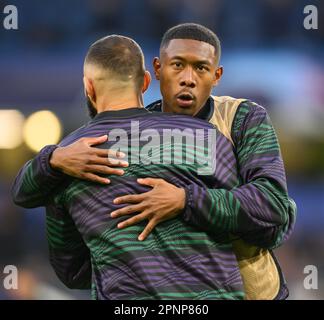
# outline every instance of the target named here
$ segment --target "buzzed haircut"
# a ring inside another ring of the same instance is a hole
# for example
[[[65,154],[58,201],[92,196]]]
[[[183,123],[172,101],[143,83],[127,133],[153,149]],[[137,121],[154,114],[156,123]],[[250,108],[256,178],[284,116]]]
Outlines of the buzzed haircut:
[[[92,44],[89,49],[85,59],[85,64],[91,64],[108,71],[112,72],[115,77],[122,81],[127,82],[133,79],[137,89],[138,89],[142,86],[145,72],[144,57],[143,53],[140,47],[133,39],[119,35],[110,35],[100,39]]]
[[[211,45],[215,48],[215,54],[217,58],[217,63],[219,62],[221,54],[221,46],[220,41],[218,37],[214,32],[207,28],[199,24],[193,23],[184,23],[173,27],[166,31],[162,39],[160,46],[160,52],[168,46],[170,41],[174,39],[187,39],[200,41],[205,42]]]

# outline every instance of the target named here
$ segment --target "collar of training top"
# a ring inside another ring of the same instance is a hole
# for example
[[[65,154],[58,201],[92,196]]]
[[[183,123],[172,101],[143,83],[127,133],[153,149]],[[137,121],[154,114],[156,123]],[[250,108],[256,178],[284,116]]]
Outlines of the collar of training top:
[[[120,110],[110,111],[106,111],[98,113],[92,120],[92,121],[96,121],[104,119],[119,118],[126,118],[134,116],[139,115],[149,114],[150,112],[144,108],[136,107],[132,108],[131,108]]]
[[[212,97],[209,97],[205,105],[203,106],[195,117],[204,120],[209,121],[211,118],[213,114],[214,108],[214,101]],[[158,100],[152,103],[147,106],[146,107],[147,110],[152,111],[158,112],[162,112],[162,100]]]

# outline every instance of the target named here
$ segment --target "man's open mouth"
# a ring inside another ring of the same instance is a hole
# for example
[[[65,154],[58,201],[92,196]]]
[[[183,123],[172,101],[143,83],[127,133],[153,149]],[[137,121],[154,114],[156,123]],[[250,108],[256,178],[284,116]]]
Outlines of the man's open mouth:
[[[177,98],[178,105],[181,107],[188,107],[192,105],[194,100],[194,96],[192,94],[188,93],[182,93],[178,95]]]

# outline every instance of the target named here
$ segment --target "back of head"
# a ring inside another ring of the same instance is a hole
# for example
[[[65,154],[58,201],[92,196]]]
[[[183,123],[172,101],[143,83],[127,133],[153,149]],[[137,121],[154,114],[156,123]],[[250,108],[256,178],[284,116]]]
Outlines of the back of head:
[[[86,56],[84,65],[96,67],[100,72],[101,75],[107,75],[111,80],[119,83],[130,84],[134,84],[136,89],[139,90],[143,84],[143,78],[145,73],[144,58],[143,53],[139,45],[133,40],[127,37],[119,35],[111,35],[100,39],[91,45]]]
[[[220,40],[214,32],[207,28],[199,24],[193,23],[184,23],[173,27],[166,31],[166,32],[163,36],[160,47],[160,53],[166,48],[171,40],[176,39],[187,39],[200,41],[208,43],[215,48],[215,54],[217,57],[217,63],[219,62],[221,54],[221,49]]]

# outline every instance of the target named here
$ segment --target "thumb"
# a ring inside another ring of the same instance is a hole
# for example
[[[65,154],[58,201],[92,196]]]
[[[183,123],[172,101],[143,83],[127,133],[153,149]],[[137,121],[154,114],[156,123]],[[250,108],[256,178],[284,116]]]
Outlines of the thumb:
[[[137,181],[139,184],[153,187],[157,185],[157,183],[162,179],[150,178],[140,178],[138,179],[137,180]]]
[[[102,135],[104,136],[96,137],[86,138],[86,141],[85,142],[90,146],[91,146],[103,143],[107,141],[108,137],[107,135]]]

